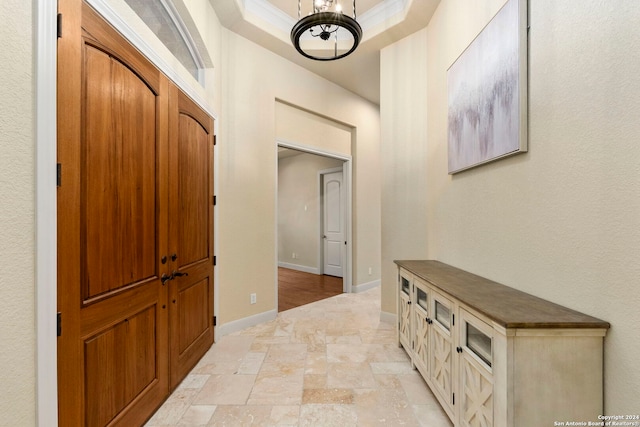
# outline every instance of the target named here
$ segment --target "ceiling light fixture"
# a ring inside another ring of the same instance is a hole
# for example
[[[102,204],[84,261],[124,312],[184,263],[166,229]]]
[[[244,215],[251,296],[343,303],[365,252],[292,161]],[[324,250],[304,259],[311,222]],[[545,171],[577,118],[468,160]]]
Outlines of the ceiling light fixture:
[[[353,0],[353,17],[344,14],[338,0],[310,0],[312,4],[312,10],[307,17],[301,18],[302,8],[302,0],[298,0],[298,21],[291,30],[291,40],[297,51],[304,56],[310,59],[322,61],[330,61],[345,57],[353,52],[357,47],[362,37],[362,30],[356,19],[356,1]]]

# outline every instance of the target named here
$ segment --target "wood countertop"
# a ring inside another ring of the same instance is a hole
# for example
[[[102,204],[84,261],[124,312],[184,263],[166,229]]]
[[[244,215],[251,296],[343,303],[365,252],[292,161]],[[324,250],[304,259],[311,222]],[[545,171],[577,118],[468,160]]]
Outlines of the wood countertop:
[[[548,301],[434,260],[395,260],[397,265],[429,283],[440,290],[486,316],[506,328],[591,328],[608,329],[611,325],[607,322]]]

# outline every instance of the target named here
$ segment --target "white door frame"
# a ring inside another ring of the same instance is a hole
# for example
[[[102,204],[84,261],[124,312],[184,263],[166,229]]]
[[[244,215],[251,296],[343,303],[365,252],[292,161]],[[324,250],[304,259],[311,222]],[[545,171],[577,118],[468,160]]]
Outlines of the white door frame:
[[[352,156],[302,144],[277,138],[275,145],[275,190],[275,222],[274,226],[275,242],[275,260],[274,264],[275,280],[275,307],[278,307],[278,157],[277,155],[278,147],[288,148],[308,153],[336,159],[343,161],[343,179],[345,190],[346,209],[345,234],[346,241],[345,260],[343,275],[343,292],[348,293],[352,293],[352,252],[353,248],[352,221],[353,217],[352,202]],[[321,269],[323,264],[319,264]],[[319,225],[319,231],[322,225]]]
[[[344,184],[344,164],[342,166],[318,171],[318,183],[317,187],[319,190],[319,195],[320,203],[318,204],[319,214],[318,234],[320,237],[319,241],[318,264],[320,274],[324,274],[324,245],[326,242],[323,236],[325,234],[324,227],[324,192],[323,194],[324,186],[324,175],[337,172],[342,172],[343,176],[343,187],[347,187]],[[346,249],[342,257],[343,277],[344,279],[344,268],[346,264]],[[344,214],[345,226],[347,222],[346,208]],[[347,292],[343,281],[343,292]],[[348,195],[341,195],[346,201]]]
[[[57,301],[57,199],[56,195],[57,121],[57,3],[49,0],[38,0],[34,23],[36,30],[36,69],[35,73],[36,99],[35,176],[35,304],[36,320],[35,324],[36,344],[35,353],[36,361],[35,420],[38,426],[57,426],[58,421],[57,400],[57,344],[56,323]]]

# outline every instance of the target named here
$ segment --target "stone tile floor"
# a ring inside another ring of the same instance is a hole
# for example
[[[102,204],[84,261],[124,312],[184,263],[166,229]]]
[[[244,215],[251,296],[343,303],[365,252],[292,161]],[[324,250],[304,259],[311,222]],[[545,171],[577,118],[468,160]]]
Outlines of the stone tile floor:
[[[358,294],[344,294],[279,313],[276,319],[220,338],[150,420],[145,427],[174,426],[415,426],[444,427],[452,425],[416,369],[412,369],[408,356],[397,344],[395,325],[380,321],[380,287]]]

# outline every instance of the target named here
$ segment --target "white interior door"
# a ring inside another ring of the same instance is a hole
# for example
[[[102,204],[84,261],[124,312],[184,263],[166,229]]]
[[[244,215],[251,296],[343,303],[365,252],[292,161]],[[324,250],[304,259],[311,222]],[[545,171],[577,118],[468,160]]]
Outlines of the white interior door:
[[[323,219],[324,263],[324,274],[330,275],[338,277],[343,277],[345,246],[345,229],[343,171],[328,173],[323,175],[323,194],[324,198]]]

